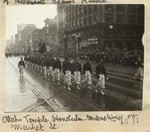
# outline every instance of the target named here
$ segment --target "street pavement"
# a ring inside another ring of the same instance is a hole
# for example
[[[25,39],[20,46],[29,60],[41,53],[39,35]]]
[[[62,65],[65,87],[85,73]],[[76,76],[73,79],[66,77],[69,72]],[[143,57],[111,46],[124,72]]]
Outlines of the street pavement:
[[[143,86],[142,82],[137,81],[133,80],[133,76],[136,70],[134,67],[124,67],[120,66],[118,67],[114,65],[110,64],[106,64],[106,68],[109,78],[106,82],[106,86],[105,95],[103,95],[96,93],[92,90],[87,89],[86,84],[83,84],[81,89],[77,90],[73,85],[71,92],[63,88],[63,85],[57,86],[56,83],[51,81],[52,80],[45,79],[41,76],[37,75],[34,71],[30,71],[26,69],[23,78],[19,78],[19,71],[17,65],[20,59],[16,57],[11,57],[6,59],[5,66],[6,73],[5,74],[5,111],[10,113],[10,111],[14,112],[21,111],[19,112],[52,111],[111,111],[138,110],[142,110],[142,100]],[[93,79],[93,87],[95,86],[97,79],[94,72],[92,79]],[[92,65],[93,71],[95,71],[96,63],[91,61]],[[80,60],[83,65],[84,60]]]

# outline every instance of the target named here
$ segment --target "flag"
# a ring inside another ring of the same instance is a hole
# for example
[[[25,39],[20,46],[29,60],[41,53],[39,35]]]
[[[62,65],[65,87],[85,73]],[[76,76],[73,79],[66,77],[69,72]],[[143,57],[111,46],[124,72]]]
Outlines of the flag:
[[[39,45],[41,45],[39,48],[39,52],[42,53],[46,52],[46,45],[47,44],[43,43]]]

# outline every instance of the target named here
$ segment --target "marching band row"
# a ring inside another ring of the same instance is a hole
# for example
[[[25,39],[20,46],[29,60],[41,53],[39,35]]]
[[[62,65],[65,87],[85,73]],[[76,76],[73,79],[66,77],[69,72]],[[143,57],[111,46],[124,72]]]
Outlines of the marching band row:
[[[77,89],[80,89],[80,86],[82,82],[86,82],[88,86],[88,89],[92,89],[91,85],[92,85],[93,82],[92,79],[93,72],[92,74],[92,68],[88,58],[87,57],[85,64],[83,65],[83,69],[77,57],[75,57],[73,62],[71,63],[69,58],[65,56],[65,60],[61,63],[60,59],[57,57],[44,57],[44,56],[40,58],[36,57],[29,56],[25,56],[24,60],[26,65],[25,67],[36,72],[36,73],[40,75],[44,75],[44,78],[47,78],[52,80],[53,82],[56,81],[57,85],[60,85],[61,78],[63,78],[62,81],[63,79],[64,88],[66,88],[69,90],[71,90],[71,86],[73,83],[74,82],[76,86]],[[104,66],[102,61],[103,60],[99,61],[95,69],[96,75],[96,76],[98,79],[95,89],[96,92],[100,91],[102,95],[103,93],[104,95],[105,83],[105,79],[108,79],[108,77]]]

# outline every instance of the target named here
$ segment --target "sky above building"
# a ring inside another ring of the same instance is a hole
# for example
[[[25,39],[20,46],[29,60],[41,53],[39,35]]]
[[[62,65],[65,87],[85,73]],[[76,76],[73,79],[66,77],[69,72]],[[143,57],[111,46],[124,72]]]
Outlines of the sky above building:
[[[35,24],[37,28],[41,28],[44,27],[44,20],[47,18],[55,18],[55,17],[57,14],[57,6],[55,5],[24,5],[20,6],[16,5],[11,5],[13,6],[6,6],[6,39],[8,39],[12,36],[16,36],[15,35],[17,32],[17,24]]]

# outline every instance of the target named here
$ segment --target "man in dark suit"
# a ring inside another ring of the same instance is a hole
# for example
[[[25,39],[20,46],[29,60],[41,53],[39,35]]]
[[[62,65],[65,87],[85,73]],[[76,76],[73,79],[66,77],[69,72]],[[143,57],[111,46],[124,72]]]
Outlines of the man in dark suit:
[[[21,79],[23,76],[23,69],[25,68],[25,64],[22,57],[21,58],[21,59],[18,64],[19,71]]]

